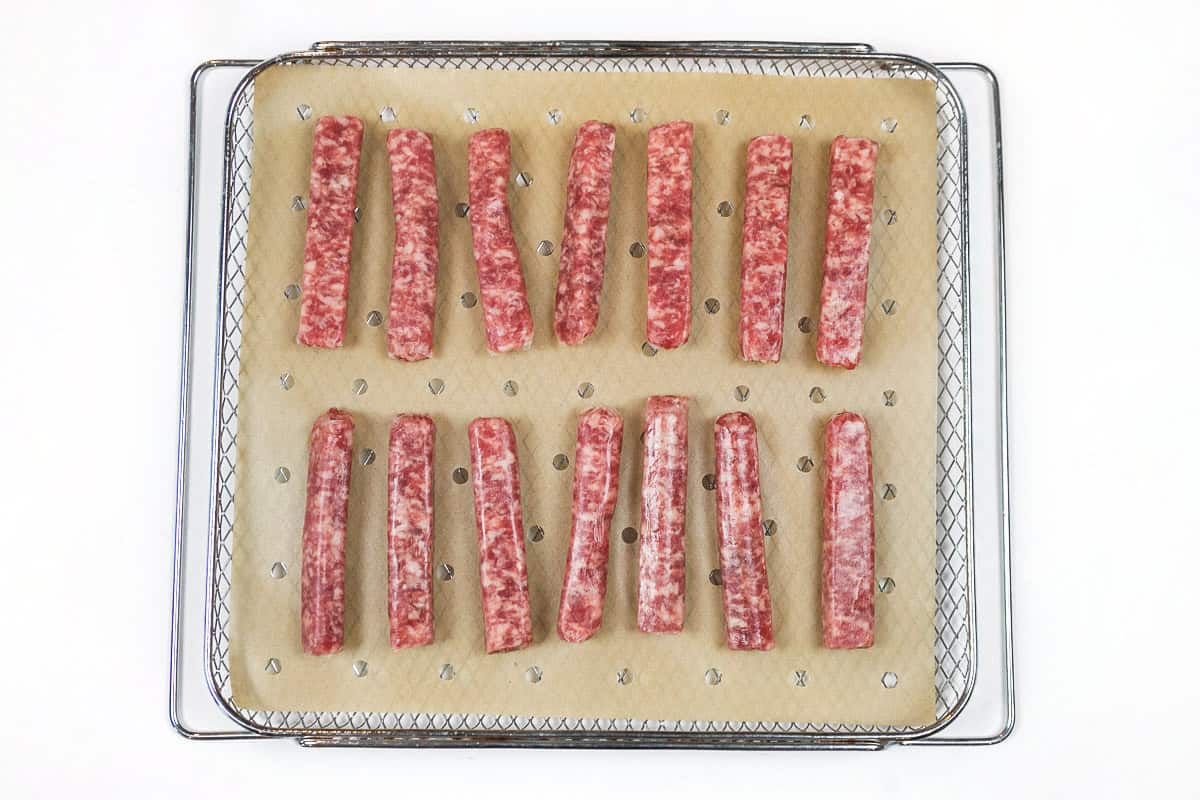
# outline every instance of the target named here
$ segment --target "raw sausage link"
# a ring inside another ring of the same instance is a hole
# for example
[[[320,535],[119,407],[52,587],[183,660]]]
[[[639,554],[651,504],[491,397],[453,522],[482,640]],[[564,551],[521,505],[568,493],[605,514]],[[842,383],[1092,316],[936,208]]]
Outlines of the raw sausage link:
[[[390,428],[388,468],[388,518],[387,555],[389,583],[388,599],[391,647],[402,648],[431,644],[434,640],[432,568],[433,552],[433,467],[435,428],[433,420],[428,416],[403,414],[395,417]]]
[[[645,632],[677,633],[683,629],[685,606],[685,542],[688,440],[688,401],[686,397],[656,396],[648,399],[645,412],[642,492],[641,539],[639,559],[638,628]]]
[[[478,418],[469,425],[469,441],[480,560],[480,570],[486,652],[493,653],[521,649],[532,642],[532,629],[521,512],[519,469],[515,436],[509,422],[499,418]]]
[[[691,123],[677,121],[652,128],[649,132],[647,154],[647,342],[658,348],[677,348],[688,341],[691,321],[692,267],[692,159],[693,127]]]
[[[416,361],[432,357],[433,330],[438,264],[438,199],[433,145],[428,133],[409,129],[392,129],[387,136],[395,225],[394,251],[387,337],[388,356],[405,361]]]
[[[828,421],[825,439],[824,529],[822,555],[822,613],[824,646],[828,648],[862,648],[872,646],[874,629],[874,536],[873,491],[870,436],[866,420],[857,414],[842,412]]]
[[[557,286],[554,323],[556,335],[561,342],[571,345],[580,343],[594,331],[597,323],[605,268],[606,234],[609,215],[615,128],[607,123],[589,121],[582,124],[577,132],[569,166],[563,238]]]
[[[345,340],[347,303],[356,192],[364,124],[358,118],[326,116],[317,121],[314,132],[302,284],[302,296],[297,341],[301,345],[325,348],[339,348]]]
[[[720,416],[715,423],[715,446],[719,545],[727,644],[733,650],[768,650],[774,646],[771,602],[765,560],[756,425],[748,414],[737,412]]]
[[[623,421],[617,413],[605,408],[593,408],[582,413],[578,419],[570,544],[560,603],[557,632],[564,641],[579,642],[591,637],[601,625],[606,593],[609,550],[609,531],[616,505],[623,430]]]
[[[758,362],[779,362],[782,350],[787,260],[789,207],[792,164],[792,144],[786,136],[770,135],[752,139],[747,150],[742,253],[739,336],[743,360]]]
[[[339,652],[344,644],[345,570],[345,541],[347,529],[352,448],[353,417],[339,409],[331,409],[316,420],[310,433],[306,508],[302,544],[301,603],[302,648],[307,654],[321,655]]]
[[[823,273],[816,355],[821,364],[854,369],[860,361],[865,323],[870,235],[874,194],[874,178],[878,144],[868,139],[839,136],[834,139],[831,151]]]
[[[471,136],[468,150],[469,200],[474,253],[480,290],[488,350],[498,353],[530,349],[533,338],[533,326],[524,277],[512,228],[507,194],[510,166],[510,146],[508,133],[501,129],[488,129]]]

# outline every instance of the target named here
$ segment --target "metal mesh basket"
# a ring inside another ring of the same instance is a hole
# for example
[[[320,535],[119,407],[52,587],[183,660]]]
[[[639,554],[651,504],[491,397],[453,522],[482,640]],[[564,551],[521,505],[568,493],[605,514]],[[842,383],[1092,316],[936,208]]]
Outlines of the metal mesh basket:
[[[214,500],[206,604],[205,659],[212,696],[241,724],[259,733],[318,736],[328,741],[427,742],[458,740],[556,743],[586,746],[637,745],[670,746],[783,746],[868,736],[875,741],[903,740],[925,735],[950,723],[970,696],[977,664],[973,611],[972,515],[966,180],[966,119],[953,84],[935,67],[910,57],[876,54],[863,47],[826,48],[809,45],[710,45],[561,43],[518,44],[458,43],[358,43],[326,45],[269,60],[250,72],[232,98],[227,116],[220,295],[220,353],[216,383],[216,429],[212,467]],[[254,76],[270,66],[315,63],[383,70],[400,66],[462,69],[612,72],[696,72],[931,81],[937,102],[938,422],[937,427],[935,641],[936,722],[925,729],[869,726],[499,716],[240,709],[234,702],[230,685],[229,638],[233,505],[237,484],[238,399],[254,122],[253,117]]]

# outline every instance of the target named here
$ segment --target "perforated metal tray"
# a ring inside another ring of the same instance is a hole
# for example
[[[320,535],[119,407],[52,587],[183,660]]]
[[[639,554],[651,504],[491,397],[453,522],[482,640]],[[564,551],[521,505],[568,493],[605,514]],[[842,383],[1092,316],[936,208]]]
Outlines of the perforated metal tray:
[[[170,716],[176,729],[189,738],[295,737],[304,744],[432,745],[446,744],[607,747],[880,748],[892,743],[989,743],[1006,738],[1014,720],[1006,486],[1005,415],[1002,401],[995,410],[995,435],[989,451],[999,456],[997,526],[1002,723],[998,732],[983,735],[935,736],[958,717],[972,696],[979,668],[973,435],[972,264],[966,107],[948,72],[981,75],[989,82],[994,140],[993,243],[997,306],[994,381],[987,381],[1003,400],[1003,257],[998,88],[986,68],[970,64],[933,65],[909,56],[875,53],[869,46],[760,43],[557,43],[352,42],[315,44],[311,49],[260,62],[235,60],[205,62],[192,74],[192,144],[189,162],[189,205],[172,627]],[[925,728],[830,725],[611,720],[353,712],[335,713],[242,709],[235,704],[229,682],[228,641],[231,547],[242,314],[255,76],[273,65],[292,63],[334,63],[365,69],[385,69],[399,65],[470,69],[585,71],[675,71],[932,81],[937,103],[939,349],[935,644],[936,722]],[[201,312],[196,301],[198,227],[203,159],[201,80],[206,73],[222,70],[244,72],[229,97],[223,137],[218,259],[207,263],[216,292],[215,307]],[[179,716],[189,649],[202,640],[200,664],[212,699],[243,731],[193,730]],[[197,317],[212,313],[203,328],[214,333],[213,350],[202,352],[213,368],[212,403],[202,427],[192,343]],[[203,565],[203,625],[188,624],[187,586],[197,578],[197,560]],[[211,449],[203,459],[188,447],[200,427],[210,434]],[[202,463],[210,479],[206,499],[190,488]],[[207,541],[207,552],[201,561],[191,555],[199,538]]]

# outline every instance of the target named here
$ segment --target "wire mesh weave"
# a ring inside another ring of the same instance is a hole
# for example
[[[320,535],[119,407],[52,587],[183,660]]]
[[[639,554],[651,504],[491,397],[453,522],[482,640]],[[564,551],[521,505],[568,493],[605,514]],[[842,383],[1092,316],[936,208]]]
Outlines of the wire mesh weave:
[[[935,652],[936,717],[939,722],[961,705],[969,685],[974,651],[971,628],[969,446],[967,405],[969,366],[965,299],[967,295],[965,189],[962,178],[966,152],[965,121],[951,87],[941,75],[914,62],[884,56],[824,57],[525,57],[515,48],[506,54],[439,53],[414,46],[412,54],[296,56],[282,63],[335,64],[364,68],[426,67],[464,69],[612,72],[694,72],[928,80],[934,83],[937,106],[937,250],[939,291],[936,569]],[[226,198],[222,280],[223,333],[216,402],[220,425],[215,446],[215,499],[207,654],[211,688],[236,716],[251,727],[280,733],[439,730],[503,732],[637,732],[717,734],[886,735],[910,733],[915,729],[864,725],[542,717],[459,714],[415,714],[364,711],[318,712],[243,709],[233,702],[229,666],[229,606],[238,421],[238,398],[253,137],[253,80],[232,99],[226,143]]]

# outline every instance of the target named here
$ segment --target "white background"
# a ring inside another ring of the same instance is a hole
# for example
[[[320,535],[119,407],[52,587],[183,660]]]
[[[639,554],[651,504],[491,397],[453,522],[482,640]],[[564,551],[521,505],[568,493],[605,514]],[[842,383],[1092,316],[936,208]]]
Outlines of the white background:
[[[909,0],[691,2],[683,12],[643,0],[600,4],[469,2],[285,2],[255,5],[211,0],[186,4],[21,3],[7,9],[0,86],[0,621],[0,792],[9,796],[87,794],[287,797],[309,792],[353,797],[650,793],[742,794],[935,796],[1053,794],[1196,793],[1187,763],[1200,700],[1194,600],[1200,581],[1197,358],[1200,90],[1195,11],[1184,4],[1007,2],[991,7]],[[457,751],[307,751],[287,743],[190,743],[176,736],[166,721],[166,645],[185,186],[187,76],[207,57],[264,57],[324,38],[710,38],[862,41],[932,60],[977,59],[995,68],[1003,84],[1009,224],[1009,305],[1019,722],[1008,743],[983,749],[906,749],[870,754]]]

